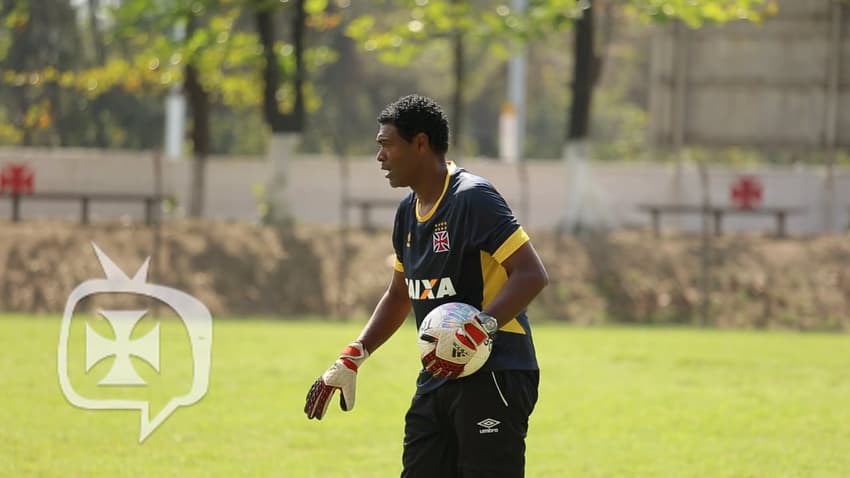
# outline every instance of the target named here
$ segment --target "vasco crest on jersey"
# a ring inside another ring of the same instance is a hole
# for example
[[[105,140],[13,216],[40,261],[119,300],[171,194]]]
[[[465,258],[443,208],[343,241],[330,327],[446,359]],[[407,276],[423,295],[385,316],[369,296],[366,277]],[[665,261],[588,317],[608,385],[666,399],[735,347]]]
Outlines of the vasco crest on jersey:
[[[433,237],[433,249],[434,253],[448,252],[450,249],[450,245],[449,234],[447,229],[448,225],[446,221],[436,223],[434,230]]]

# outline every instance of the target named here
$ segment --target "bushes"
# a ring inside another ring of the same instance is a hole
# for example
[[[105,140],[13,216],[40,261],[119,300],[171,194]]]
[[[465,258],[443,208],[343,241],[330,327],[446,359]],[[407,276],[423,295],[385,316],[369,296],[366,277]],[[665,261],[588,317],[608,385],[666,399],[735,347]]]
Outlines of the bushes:
[[[336,228],[298,226],[294,232],[242,223],[173,222],[163,226],[160,258],[152,258],[150,280],[186,291],[204,302],[215,315],[265,315],[278,316],[311,314],[332,317],[362,318],[369,315],[391,277],[392,249],[388,231],[369,233],[351,230],[344,250],[341,232]],[[532,320],[560,320],[578,324],[625,323],[698,323],[702,304],[699,236],[669,235],[657,240],[647,232],[624,231],[602,236],[579,238],[540,232],[530,234],[550,274],[550,284],[531,306]],[[749,234],[715,238],[711,256],[711,316],[707,326],[841,331],[850,328],[850,237],[840,236],[778,240]],[[0,238],[0,311],[60,313],[71,290],[83,280],[104,277],[89,243],[93,240],[130,275],[153,250],[153,230],[139,225],[99,224],[84,228],[73,223],[37,221],[19,224],[3,223]]]

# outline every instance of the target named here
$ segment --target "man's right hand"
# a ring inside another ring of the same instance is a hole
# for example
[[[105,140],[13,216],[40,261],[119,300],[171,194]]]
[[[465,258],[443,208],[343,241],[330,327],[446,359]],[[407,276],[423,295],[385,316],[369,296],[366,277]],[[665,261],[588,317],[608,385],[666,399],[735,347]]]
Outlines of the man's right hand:
[[[425,330],[420,338],[429,342],[436,343],[435,348],[421,358],[424,370],[437,377],[450,378],[456,378],[463,373],[465,367],[477,350],[489,337],[488,334],[477,317],[464,322],[458,328],[434,328]]]
[[[355,342],[348,345],[342,352],[340,356],[326,372],[314,382],[307,395],[304,411],[308,418],[321,420],[325,414],[334,392],[340,389],[340,406],[343,411],[349,411],[353,409],[355,401],[356,375],[359,368],[369,355],[362,343]]]

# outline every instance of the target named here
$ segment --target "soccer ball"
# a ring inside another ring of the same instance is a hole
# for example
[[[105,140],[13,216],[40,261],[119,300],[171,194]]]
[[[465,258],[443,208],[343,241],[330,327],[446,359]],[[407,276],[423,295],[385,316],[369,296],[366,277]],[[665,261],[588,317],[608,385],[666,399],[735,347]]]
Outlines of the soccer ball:
[[[429,329],[442,328],[456,329],[464,322],[474,318],[480,311],[468,304],[457,302],[452,302],[438,306],[426,315],[419,328],[418,345],[421,358],[435,349],[437,342],[430,342],[422,339],[422,334]],[[467,376],[479,370],[489,358],[492,348],[492,340],[488,337],[478,348],[458,378]]]

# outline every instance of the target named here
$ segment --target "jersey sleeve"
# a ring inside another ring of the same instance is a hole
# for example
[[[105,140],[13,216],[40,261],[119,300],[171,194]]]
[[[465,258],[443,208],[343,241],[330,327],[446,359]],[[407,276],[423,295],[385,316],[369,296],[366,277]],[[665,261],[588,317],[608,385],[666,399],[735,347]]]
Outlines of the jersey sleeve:
[[[513,254],[517,249],[528,241],[529,237],[518,222],[504,199],[491,184],[481,184],[468,191],[468,209],[467,214],[470,239],[473,245],[491,255],[497,261],[501,263]]]
[[[395,254],[394,267],[395,271],[404,272],[403,261],[403,254],[406,231],[405,230],[405,220],[404,222],[407,201],[405,198],[399,205],[396,211],[394,222],[392,238],[393,246]]]

